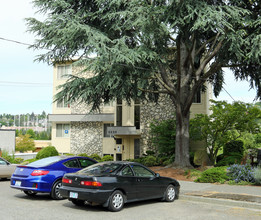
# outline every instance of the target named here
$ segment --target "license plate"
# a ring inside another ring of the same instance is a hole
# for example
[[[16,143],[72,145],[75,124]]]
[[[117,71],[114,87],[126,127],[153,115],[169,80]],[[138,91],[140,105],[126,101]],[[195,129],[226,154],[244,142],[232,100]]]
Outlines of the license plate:
[[[16,181],[15,184],[15,186],[21,186],[21,181]]]
[[[78,197],[78,193],[74,192],[70,192],[69,197],[72,198],[77,199]]]

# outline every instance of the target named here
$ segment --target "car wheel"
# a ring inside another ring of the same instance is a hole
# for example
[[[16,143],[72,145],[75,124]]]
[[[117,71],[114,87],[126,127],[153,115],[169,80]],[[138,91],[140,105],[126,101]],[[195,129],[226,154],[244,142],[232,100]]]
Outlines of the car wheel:
[[[169,185],[166,190],[165,193],[165,201],[169,202],[173,202],[175,200],[176,194],[175,189],[173,185]]]
[[[113,192],[110,198],[108,209],[111,211],[115,212],[119,211],[123,208],[124,204],[124,196],[122,192],[118,190],[117,190]]]
[[[58,200],[64,199],[61,195],[59,191],[59,189],[62,185],[62,181],[61,180],[57,180],[59,181],[56,181],[53,185],[52,189],[51,194],[50,194],[53,199]]]
[[[72,199],[71,201],[74,205],[79,206],[83,206],[85,203],[85,201],[83,200]]]
[[[25,194],[29,196],[33,196],[37,194],[38,193],[30,190],[28,191],[24,191]]]

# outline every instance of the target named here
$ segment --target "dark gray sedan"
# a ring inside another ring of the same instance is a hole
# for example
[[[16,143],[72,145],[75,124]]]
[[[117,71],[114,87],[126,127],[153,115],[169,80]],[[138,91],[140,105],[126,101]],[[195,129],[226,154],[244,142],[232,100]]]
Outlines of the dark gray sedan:
[[[0,178],[9,178],[11,177],[13,173],[16,168],[17,165],[16,164],[12,164],[6,160],[0,157]]]

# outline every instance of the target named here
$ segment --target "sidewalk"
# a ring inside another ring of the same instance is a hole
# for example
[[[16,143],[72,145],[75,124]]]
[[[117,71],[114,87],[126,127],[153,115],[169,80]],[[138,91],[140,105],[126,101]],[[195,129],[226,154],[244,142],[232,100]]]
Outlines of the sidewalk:
[[[188,200],[202,202],[207,202],[225,205],[236,206],[248,208],[252,208],[261,210],[261,186],[242,186],[222,184],[198,183],[186,181],[179,181],[181,186],[180,191],[180,200]]]

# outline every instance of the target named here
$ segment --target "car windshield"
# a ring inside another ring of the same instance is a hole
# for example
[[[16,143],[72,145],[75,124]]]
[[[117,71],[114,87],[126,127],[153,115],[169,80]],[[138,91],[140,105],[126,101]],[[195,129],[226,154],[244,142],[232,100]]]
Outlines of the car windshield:
[[[54,163],[59,161],[63,159],[62,158],[58,156],[54,156],[56,157],[49,157],[38,160],[28,164],[27,166],[38,167],[47,166]]]
[[[79,171],[78,172],[78,173],[83,174],[92,175],[96,175],[112,173],[119,169],[122,165],[117,163],[98,163],[100,164],[95,164]]]

